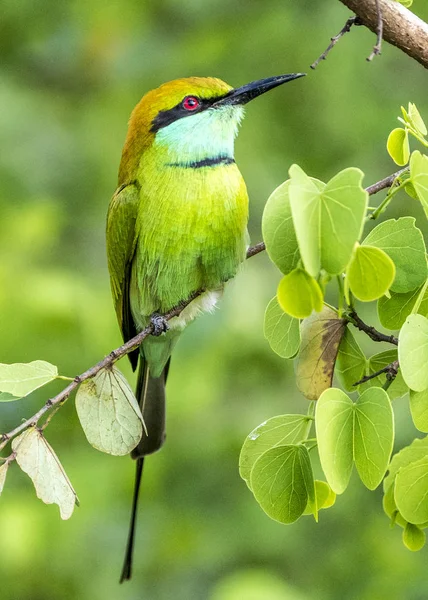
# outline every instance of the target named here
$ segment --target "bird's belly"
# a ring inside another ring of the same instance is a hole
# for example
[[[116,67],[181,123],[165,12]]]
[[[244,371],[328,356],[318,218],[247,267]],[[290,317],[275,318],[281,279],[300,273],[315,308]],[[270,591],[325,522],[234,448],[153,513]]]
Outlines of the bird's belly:
[[[172,169],[174,177],[169,178],[170,184],[157,189],[157,193],[144,200],[144,206],[139,214],[139,232],[131,285],[131,303],[134,318],[139,317],[138,322],[144,323],[144,318],[156,311],[164,312],[189,297],[192,292],[202,289],[211,291],[189,305],[182,317],[182,325],[203,310],[209,310],[214,306],[225,282],[234,276],[245,256],[246,242],[246,228],[248,216],[248,199],[244,182],[235,164],[214,168],[210,167],[199,169],[205,173],[194,173],[192,169]]]

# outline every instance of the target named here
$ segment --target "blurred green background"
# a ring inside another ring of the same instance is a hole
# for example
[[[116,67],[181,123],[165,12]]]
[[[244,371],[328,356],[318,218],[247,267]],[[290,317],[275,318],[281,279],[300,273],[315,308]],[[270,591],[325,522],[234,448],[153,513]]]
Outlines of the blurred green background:
[[[57,506],[46,506],[36,498],[30,479],[13,465],[0,503],[1,571],[1,600],[75,599],[82,600],[200,600],[427,599],[426,550],[414,555],[402,547],[400,529],[391,530],[381,508],[381,492],[369,493],[354,476],[349,489],[331,511],[323,511],[318,525],[307,516],[293,526],[282,526],[265,517],[238,474],[238,454],[245,435],[265,419],[286,412],[306,412],[307,402],[296,390],[292,365],[273,354],[262,336],[263,308],[275,292],[279,274],[264,254],[246,263],[214,315],[203,317],[187,331],[174,354],[168,387],[168,439],[163,451],[147,460],[141,504],[133,581],[120,587],[118,582],[127,532],[134,471],[132,460],[103,455],[89,446],[78,424],[72,400],[59,413],[46,431],[80,497],[81,505],[70,521],[61,522]],[[74,375],[84,370],[121,342],[111,301],[105,255],[104,228],[108,202],[113,192],[128,116],[143,93],[167,80],[190,75],[217,76],[236,86],[258,78],[295,71],[306,71],[350,15],[338,1],[162,0],[101,2],[97,0],[2,0],[0,28],[0,362],[47,360],[59,365],[62,374]],[[381,57],[368,64],[365,60],[375,40],[373,34],[360,27],[346,36],[323,64],[306,78],[275,90],[250,105],[236,147],[236,158],[248,185],[251,205],[250,231],[253,242],[259,241],[262,209],[269,193],[287,177],[288,166],[297,161],[310,175],[326,180],[345,166],[359,166],[366,174],[366,185],[396,170],[385,149],[386,136],[395,125],[400,105],[412,100],[428,118],[427,74],[421,66],[386,43]],[[5,432],[33,413],[58,385],[54,384],[29,399],[0,406],[0,430]],[[405,398],[396,402],[398,448],[415,437]],[[419,205],[404,195],[387,214],[396,217],[401,210],[422,217]],[[415,0],[414,11],[428,20],[427,2]],[[125,360],[119,366],[134,381]]]

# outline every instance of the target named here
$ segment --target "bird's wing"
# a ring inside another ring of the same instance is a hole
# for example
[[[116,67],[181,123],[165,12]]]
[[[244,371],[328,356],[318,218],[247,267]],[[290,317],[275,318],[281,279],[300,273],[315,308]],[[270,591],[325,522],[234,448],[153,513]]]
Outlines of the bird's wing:
[[[119,188],[115,193],[110,203],[107,216],[107,228],[106,232],[107,246],[107,257],[113,298],[119,325],[121,329],[124,341],[131,339],[137,332],[132,316],[130,305],[130,296],[129,292],[131,276],[131,269],[136,243],[136,237],[135,232],[139,198],[139,191],[135,184],[129,184]],[[138,361],[138,350],[128,355],[134,371]]]

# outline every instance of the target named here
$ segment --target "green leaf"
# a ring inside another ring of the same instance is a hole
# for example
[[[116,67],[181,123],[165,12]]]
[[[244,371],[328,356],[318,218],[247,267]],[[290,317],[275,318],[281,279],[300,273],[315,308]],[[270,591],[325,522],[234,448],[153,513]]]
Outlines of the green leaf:
[[[389,154],[396,164],[400,166],[404,166],[408,163],[410,154],[410,150],[407,130],[400,128],[395,128],[389,135],[387,142],[387,150]]]
[[[428,156],[423,155],[418,151],[414,151],[410,159],[410,169],[411,181],[425,212],[425,213],[428,218]]]
[[[3,401],[7,401],[24,397],[39,388],[53,380],[58,376],[58,371],[56,366],[44,361],[38,360],[28,363],[0,364],[0,392],[6,393],[9,396],[3,397]]]
[[[352,401],[342,390],[335,388],[329,388],[322,394],[317,402],[315,420],[319,454],[322,468],[329,484],[336,495],[344,492],[349,482],[353,465],[353,428],[354,410]]]
[[[288,180],[275,189],[269,198],[264,209],[262,221],[262,233],[268,255],[274,264],[285,274],[296,268],[300,259],[300,254],[293,224],[289,199],[289,180]]]
[[[368,194],[361,186],[363,174],[360,170],[353,168],[346,169],[340,172],[328,182],[323,190],[311,180],[298,165],[292,165],[289,172],[291,179],[289,190],[290,202],[294,225],[302,259],[305,267],[309,274],[316,278],[321,268],[332,274],[340,274],[345,268],[351,257],[354,245],[361,235],[367,207]]]
[[[368,360],[367,367],[367,375],[374,374],[398,359],[398,355],[397,350],[388,350],[371,356]],[[388,389],[388,395],[391,400],[402,397],[409,392],[408,388],[404,381],[400,370]],[[386,382],[386,374],[382,374],[360,385],[359,388],[360,393],[367,389],[374,387],[378,387],[382,388]]]
[[[331,488],[325,481],[315,480],[315,500],[317,512],[322,509],[327,509],[334,505],[336,499],[336,495]],[[313,507],[310,501],[303,514],[306,515],[313,515]]]
[[[413,421],[415,426],[418,430],[423,432],[428,433],[428,389],[424,390],[425,391],[418,392],[411,390],[409,395],[410,401],[410,408]]]
[[[391,526],[397,524],[404,529],[408,522],[401,516],[395,503],[394,492],[394,484],[389,486],[385,494],[384,494],[382,503],[384,511],[391,520]]]
[[[417,193],[413,185],[409,179],[404,186],[404,190],[408,196],[409,196],[414,199],[419,200],[418,194]]]
[[[282,278],[278,286],[277,295],[278,302],[283,311],[297,319],[308,317],[314,309],[317,312],[321,311],[323,304],[323,293],[317,281],[313,278],[303,269],[297,268]]]
[[[370,489],[375,489],[381,481],[386,471],[392,450],[394,435],[393,416],[389,398],[385,391],[379,388],[373,388],[364,392],[355,403],[340,389],[330,388],[323,393],[317,403],[315,420],[320,461],[328,482],[335,493],[342,494],[348,485],[354,460],[361,481]]]
[[[354,458],[356,467],[361,480],[367,488],[373,490],[381,483],[388,466],[393,447],[394,437],[394,420],[390,401],[387,393],[382,388],[371,388],[362,393],[355,404],[354,439]]]
[[[398,355],[402,374],[405,382],[409,388],[415,391],[422,391],[428,388],[428,321],[426,317],[418,314],[410,314],[400,331],[399,336]]]
[[[80,386],[76,396],[76,407],[79,419],[89,443],[98,450],[117,456],[126,455],[137,446],[142,436],[143,428],[143,418],[137,401],[128,383],[123,375],[116,367],[109,369],[101,369],[94,378],[83,382]]]
[[[351,261],[348,266],[346,273],[346,283],[350,288],[353,294],[357,299],[367,302],[375,300],[382,296],[387,292],[395,278],[395,267],[393,262],[390,258],[384,251],[374,247],[368,246],[357,246]]]
[[[380,224],[372,230],[362,243],[363,246],[371,246],[383,250],[393,261],[396,271],[395,278],[391,287],[392,292],[406,293],[422,285],[427,277],[426,249],[422,233],[415,225],[415,219],[411,217],[403,217],[396,220],[390,219]]]
[[[417,132],[423,136],[427,136],[427,129],[425,124],[415,104],[409,102],[408,107],[408,119],[409,123]]]
[[[402,537],[403,543],[409,550],[413,551],[417,551],[421,550],[424,546],[426,541],[426,537],[425,532],[415,525],[410,523],[407,523],[403,531]]]
[[[241,478],[245,480],[250,488],[250,479],[251,471],[257,459],[266,451],[276,446],[285,445],[296,444],[304,439],[307,430],[309,418],[305,415],[291,414],[274,417],[266,421],[254,429],[247,437],[242,447],[239,460],[239,470]]]
[[[59,506],[61,518],[66,519],[70,518],[73,512],[75,504],[78,504],[77,496],[57,456],[39,429],[33,427],[26,430],[12,441],[12,448],[16,455],[16,460],[21,469],[32,479],[36,491],[37,497],[47,504],[55,503]]]
[[[297,354],[300,344],[300,325],[298,320],[285,313],[279,305],[276,296],[269,303],[266,309],[264,320],[264,335],[269,343],[271,348],[275,353],[284,358],[292,358]]]
[[[0,465],[0,496],[2,492],[5,484],[7,472],[9,467],[10,462],[7,462],[7,461]]]
[[[322,506],[319,508],[323,509],[327,509],[331,507],[335,504],[336,500],[336,494],[329,486],[329,490],[330,490],[329,494],[327,498],[324,502]]]
[[[408,8],[413,4],[413,0],[395,0],[397,1],[404,6]]]
[[[398,294],[391,292],[389,298],[386,296],[381,297],[378,302],[378,314],[381,324],[386,328],[392,330],[397,330],[402,327],[406,319],[412,311],[421,290],[421,286],[415,290],[413,290],[404,294]],[[419,312],[421,312],[426,308],[421,306]],[[428,296],[426,295],[425,304]]]
[[[394,495],[394,486],[390,485],[387,490],[384,494],[382,503],[385,514],[395,522],[395,519],[398,512],[395,502]]]
[[[0,402],[6,402],[11,401],[18,400],[21,398],[16,396],[15,396],[7,392],[0,392]]]
[[[364,377],[366,368],[366,360],[365,356],[349,328],[347,327],[340,343],[336,363],[335,372],[341,384],[346,390],[351,392],[356,391],[355,383]]]
[[[399,511],[405,520],[416,525],[424,523],[428,520],[428,456],[400,468],[395,479],[395,500]]]
[[[255,463],[251,472],[251,488],[257,501],[269,517],[285,524],[294,522],[302,515],[309,501],[315,502],[314,482],[308,450],[303,445],[286,445],[272,448],[261,455]]]
[[[394,484],[395,478],[400,468],[407,466],[412,463],[421,459],[428,455],[428,437],[426,437],[421,439],[417,438],[408,446],[404,448],[399,452],[394,455],[388,467],[388,474],[383,482],[384,492],[386,493],[390,487]]]
[[[301,347],[296,362],[296,382],[299,389],[305,397],[311,400],[316,400],[324,390],[331,386],[336,358],[340,342],[345,331],[346,323],[343,319],[339,319],[335,311],[325,305],[321,313],[314,313],[302,322],[301,329]]]

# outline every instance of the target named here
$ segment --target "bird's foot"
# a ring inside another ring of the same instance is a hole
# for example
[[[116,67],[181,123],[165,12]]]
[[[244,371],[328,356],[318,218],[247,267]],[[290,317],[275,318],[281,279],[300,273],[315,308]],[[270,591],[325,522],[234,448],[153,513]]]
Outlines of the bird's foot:
[[[150,318],[150,321],[153,326],[153,330],[152,335],[156,336],[156,337],[161,335],[169,330],[169,326],[167,320],[161,315],[157,313],[153,313]]]

